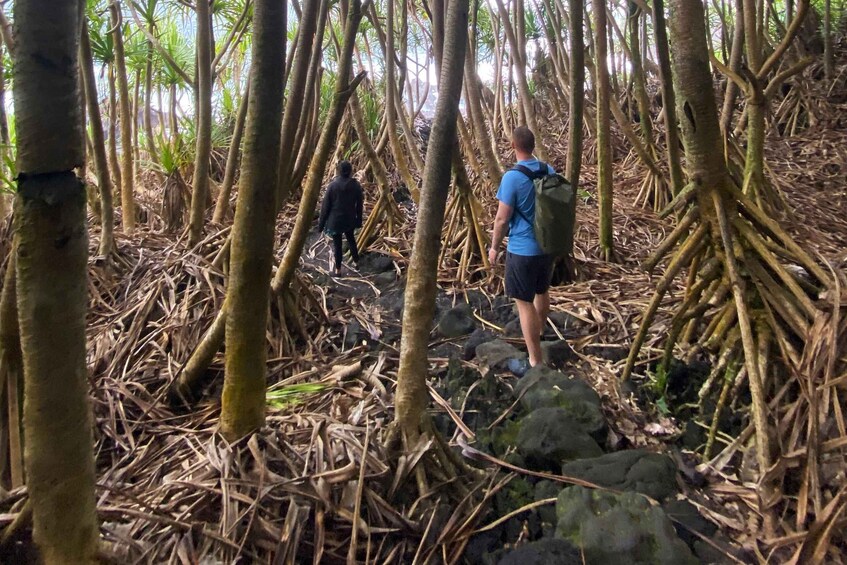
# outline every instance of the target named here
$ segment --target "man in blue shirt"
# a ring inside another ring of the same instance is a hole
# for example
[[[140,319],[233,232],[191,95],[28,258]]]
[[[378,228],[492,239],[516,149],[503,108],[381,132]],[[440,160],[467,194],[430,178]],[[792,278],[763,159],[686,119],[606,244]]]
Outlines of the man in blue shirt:
[[[534,231],[535,197],[533,182],[525,173],[511,169],[504,174],[497,195],[499,206],[495,219],[489,258],[491,265],[495,264],[499,253],[499,249],[508,229],[508,239],[505,282],[507,295],[516,301],[522,332],[528,350],[529,366],[534,366],[542,362],[541,335],[549,310],[549,289],[552,272],[552,257],[544,253],[537,242]],[[535,135],[526,127],[520,126],[513,131],[512,144],[518,164],[536,172],[544,165],[534,157]],[[521,374],[529,367],[517,367],[516,373]],[[554,170],[547,164],[548,174],[555,174]]]

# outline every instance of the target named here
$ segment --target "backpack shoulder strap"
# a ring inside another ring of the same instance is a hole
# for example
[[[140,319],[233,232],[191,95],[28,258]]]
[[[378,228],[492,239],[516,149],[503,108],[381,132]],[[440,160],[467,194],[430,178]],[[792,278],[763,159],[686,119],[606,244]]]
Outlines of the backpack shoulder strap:
[[[533,171],[524,165],[519,164],[515,164],[511,170],[517,171],[523,174],[533,181],[544,177],[548,175],[549,171],[548,166],[543,162],[539,161],[540,167],[538,171]]]
[[[519,172],[527,176],[530,180],[534,180],[536,177],[536,173],[532,171],[527,167],[523,165],[519,164],[515,164],[511,170]]]

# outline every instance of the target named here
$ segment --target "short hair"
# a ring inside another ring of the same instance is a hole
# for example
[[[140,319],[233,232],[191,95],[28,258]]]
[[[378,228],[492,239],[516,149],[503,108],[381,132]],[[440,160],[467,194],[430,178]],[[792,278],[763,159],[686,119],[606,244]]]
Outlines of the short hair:
[[[350,177],[352,173],[352,166],[350,162],[346,160],[342,160],[344,161],[339,162],[337,166],[337,171],[340,176],[345,177]]]
[[[519,126],[513,130],[512,139],[517,149],[527,153],[532,153],[535,148],[535,137],[532,131],[527,126]]]

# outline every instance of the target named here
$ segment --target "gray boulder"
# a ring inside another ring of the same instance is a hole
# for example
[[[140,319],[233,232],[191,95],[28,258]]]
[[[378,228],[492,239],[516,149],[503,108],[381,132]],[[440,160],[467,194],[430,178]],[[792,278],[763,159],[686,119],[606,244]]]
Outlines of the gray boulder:
[[[678,489],[676,479],[677,468],[672,459],[667,456],[642,450],[625,450],[603,455],[597,458],[580,460],[567,463],[561,469],[563,475],[578,478],[605,487],[620,491],[631,491],[640,493],[660,501],[672,496]]]
[[[671,522],[662,509],[651,505],[645,497],[633,492],[626,492],[619,495],[575,486],[561,492],[557,501],[557,522],[556,537],[570,542],[584,552],[587,565],[625,564],[632,565],[696,565],[698,561],[689,548],[677,535]]]
[[[495,340],[489,342],[483,343],[476,348],[476,359],[482,367],[486,367],[492,370],[505,370],[509,359],[514,358],[526,358],[526,354],[521,352],[512,345],[501,340]]]
[[[515,386],[515,395],[519,397],[522,406],[529,412],[543,408],[561,408],[566,409],[570,418],[580,424],[585,431],[598,441],[603,441],[606,434],[606,422],[601,409],[600,398],[593,388],[580,379],[568,377],[562,373],[543,366],[538,366],[531,369]]]
[[[580,423],[571,419],[569,410],[562,408],[542,408],[534,411],[519,421],[519,429],[516,440],[517,451],[532,469],[545,471],[558,472],[564,462],[584,458],[598,457],[604,452],[594,439],[585,431]]]
[[[544,539],[528,543],[505,554],[497,565],[583,565],[582,558],[578,549],[565,540],[559,539]]]

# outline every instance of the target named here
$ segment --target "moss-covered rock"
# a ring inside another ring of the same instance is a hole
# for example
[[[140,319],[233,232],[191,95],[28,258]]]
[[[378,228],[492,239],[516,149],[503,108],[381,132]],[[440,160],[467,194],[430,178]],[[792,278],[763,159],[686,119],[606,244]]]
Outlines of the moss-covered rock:
[[[558,472],[564,462],[583,458],[598,457],[604,453],[597,443],[583,428],[582,424],[570,418],[570,411],[564,408],[540,408],[520,420],[520,428],[517,435],[516,444],[518,452],[533,469],[545,471]]]
[[[669,519],[661,508],[651,505],[645,497],[633,492],[618,494],[575,486],[561,491],[557,503],[557,522],[556,537],[567,540],[583,551],[587,565],[625,564],[630,565],[694,565],[698,562],[687,545],[678,537]]]
[[[606,433],[606,422],[602,413],[600,399],[593,388],[580,379],[569,377],[560,372],[542,366],[538,366],[531,369],[518,383],[515,388],[515,395],[520,397],[521,405],[528,413],[541,408],[550,408],[554,407],[566,409],[571,420],[578,422],[586,432],[599,442],[604,440]]]
[[[607,454],[591,459],[584,459],[564,464],[561,471],[563,475],[582,479],[595,484],[621,491],[634,491],[661,501],[677,492],[676,474],[678,470],[672,459],[667,456],[642,450],[627,450]]]

